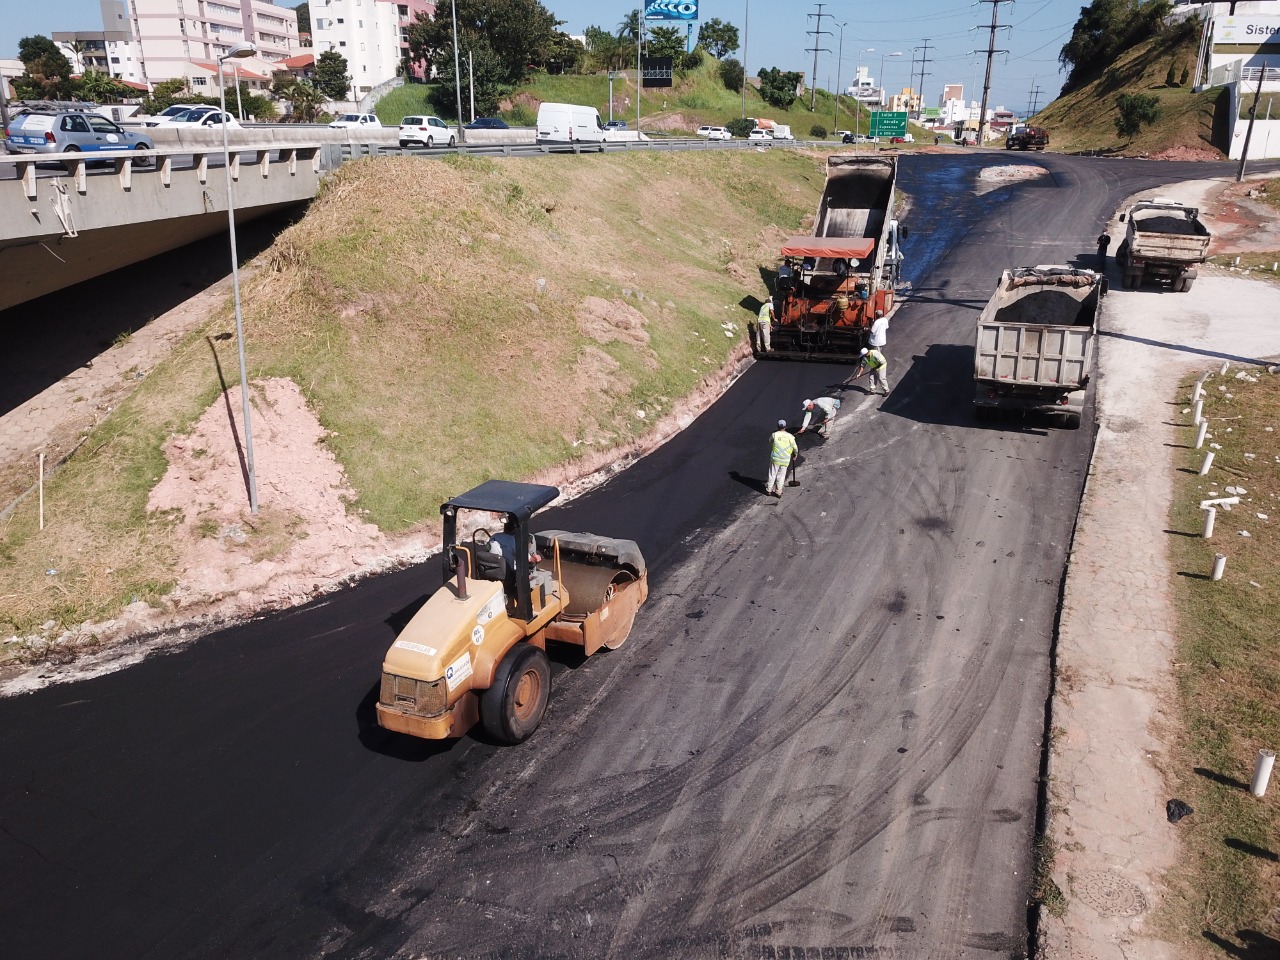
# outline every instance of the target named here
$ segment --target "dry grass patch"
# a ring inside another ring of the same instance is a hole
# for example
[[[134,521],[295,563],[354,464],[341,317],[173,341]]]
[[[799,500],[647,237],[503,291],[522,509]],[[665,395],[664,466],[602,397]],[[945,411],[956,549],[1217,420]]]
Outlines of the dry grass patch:
[[[1275,897],[1280,887],[1280,808],[1276,780],[1266,799],[1254,799],[1247,791],[1257,749],[1280,745],[1280,642],[1275,629],[1280,589],[1280,378],[1254,367],[1243,371],[1249,379],[1237,379],[1235,369],[1207,381],[1205,412],[1209,419],[1216,464],[1205,479],[1197,475],[1205,451],[1183,450],[1177,453],[1178,478],[1170,529],[1198,535],[1171,538],[1179,632],[1177,671],[1184,723],[1172,762],[1171,789],[1197,811],[1179,830],[1188,852],[1180,868],[1169,876],[1174,898],[1164,920],[1195,956],[1222,956],[1217,948],[1252,956],[1280,956],[1280,918]],[[1214,537],[1207,541],[1199,537],[1203,522],[1199,501],[1240,491],[1241,504],[1218,514]],[[1217,583],[1207,579],[1217,552],[1228,556],[1225,578]],[[1189,446],[1194,443],[1194,429],[1186,428],[1181,439]]]

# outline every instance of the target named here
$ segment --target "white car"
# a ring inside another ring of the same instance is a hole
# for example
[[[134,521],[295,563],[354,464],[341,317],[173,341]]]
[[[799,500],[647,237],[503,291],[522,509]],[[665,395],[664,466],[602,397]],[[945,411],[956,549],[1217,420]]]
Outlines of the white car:
[[[697,128],[696,135],[704,137],[709,137],[712,130],[718,129],[709,125],[704,125]]]
[[[180,115],[190,112],[211,112],[218,109],[211,105],[174,104],[155,116],[144,121],[145,127],[153,127],[167,125]]]
[[[753,141],[773,141],[773,136],[769,131],[761,128],[756,128],[751,130],[748,136],[748,140]]]
[[[383,126],[375,114],[342,114],[327,126],[331,128],[372,128],[379,129]]]
[[[456,132],[437,116],[408,116],[403,118],[399,127],[399,144],[402,148],[414,145],[433,147],[438,144],[453,147],[456,143]]]
[[[220,129],[225,122],[228,129],[241,128],[239,121],[233,116],[216,109],[208,110],[202,108],[178,114],[162,126],[172,129],[192,128],[207,129]]]
[[[717,140],[724,141],[733,139],[732,135],[725,127],[711,127],[706,135],[711,140]]]

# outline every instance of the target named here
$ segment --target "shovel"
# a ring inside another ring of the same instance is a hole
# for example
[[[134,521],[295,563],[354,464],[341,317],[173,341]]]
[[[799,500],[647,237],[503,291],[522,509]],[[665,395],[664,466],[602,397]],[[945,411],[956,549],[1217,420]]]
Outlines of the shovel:
[[[789,470],[789,478],[787,481],[787,486],[792,487],[800,485],[797,476],[797,470],[799,461],[798,457],[792,459]]]

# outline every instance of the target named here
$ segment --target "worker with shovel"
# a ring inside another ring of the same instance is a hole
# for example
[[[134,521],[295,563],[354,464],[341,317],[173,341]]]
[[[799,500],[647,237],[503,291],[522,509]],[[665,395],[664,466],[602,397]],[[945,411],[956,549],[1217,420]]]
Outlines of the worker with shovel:
[[[788,468],[798,456],[798,448],[795,438],[787,429],[786,420],[779,420],[777,430],[771,435],[770,466],[766,488],[766,493],[780,499]]]
[[[887,360],[879,348],[873,346],[860,350],[861,360],[850,382],[855,381],[865,374],[870,373],[871,392],[887,396],[889,393],[887,375]]]
[[[815,427],[815,432],[827,436],[841,406],[841,402],[838,398],[826,397],[820,397],[815,400],[807,399],[803,401],[804,418],[798,433],[802,434],[806,432],[814,415],[815,409],[822,411],[823,417]]]

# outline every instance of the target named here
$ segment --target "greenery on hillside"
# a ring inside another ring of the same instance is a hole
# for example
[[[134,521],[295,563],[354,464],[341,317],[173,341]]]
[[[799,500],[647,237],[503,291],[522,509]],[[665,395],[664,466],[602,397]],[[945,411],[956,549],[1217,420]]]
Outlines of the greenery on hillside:
[[[1126,50],[1096,76],[1063,95],[1037,114],[1032,123],[1049,128],[1053,149],[1068,151],[1099,151],[1130,154],[1155,154],[1170,148],[1191,148],[1208,154],[1225,145],[1225,134],[1215,129],[1215,119],[1225,93],[1220,89],[1210,89],[1198,94],[1180,81],[1183,73],[1195,68],[1198,37],[1194,22],[1186,22],[1164,29]],[[1121,96],[1155,96],[1159,121],[1141,128],[1130,140],[1116,131]],[[1176,78],[1171,86],[1168,81],[1171,74]]]
[[[1059,62],[1070,71],[1062,92],[1068,93],[1097,78],[1124,52],[1162,32],[1164,19],[1173,8],[1169,0],[1093,0],[1089,7],[1082,8],[1070,39],[1060,52]]]
[[[645,153],[537,160],[382,158],[347,163],[329,178],[304,219],[281,234],[243,289],[250,378],[290,377],[331,433],[326,442],[344,467],[357,495],[351,509],[388,532],[433,525],[442,499],[489,477],[520,478],[634,441],[722,365],[743,334],[782,236],[797,231],[816,206],[825,179],[820,157],[790,151]],[[112,617],[135,598],[161,606],[173,586],[179,549],[172,517],[147,512],[148,494],[165,472],[164,442],[185,433],[219,395],[219,378],[238,369],[230,298],[222,310],[157,366],[46,485],[47,526],[39,531],[34,497],[22,503],[0,532],[0,637]],[[264,532],[246,515],[247,547],[290,526],[289,515]]]

